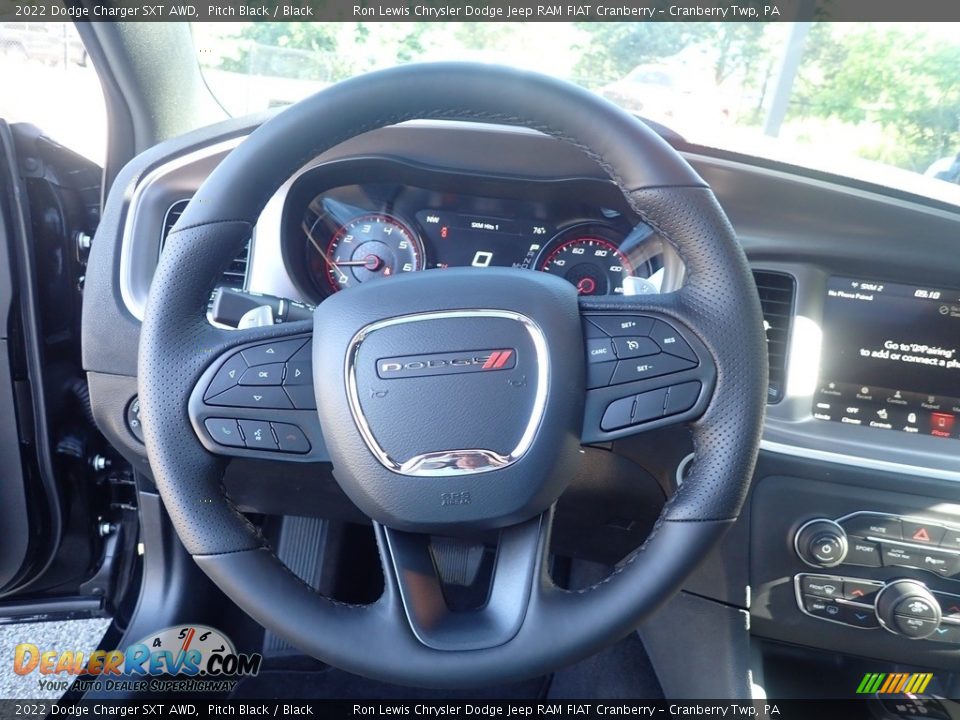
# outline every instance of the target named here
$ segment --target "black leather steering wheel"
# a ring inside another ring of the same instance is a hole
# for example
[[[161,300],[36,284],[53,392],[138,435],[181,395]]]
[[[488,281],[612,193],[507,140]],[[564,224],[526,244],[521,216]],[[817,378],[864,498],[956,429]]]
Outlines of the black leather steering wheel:
[[[209,175],[169,237],[152,285],[139,347],[139,388],[147,451],[158,489],[182,542],[206,574],[251,617],[304,651],[339,668],[393,682],[429,686],[474,686],[535,676],[584,657],[623,637],[672,595],[738,516],[758,453],[768,370],[761,312],[746,260],[728,221],[708,186],[672,148],[640,121],[587,91],[557,80],[507,68],[455,63],[404,66],[348,80],[288,108],[254,132]],[[313,321],[237,331],[216,329],[204,317],[212,282],[241,248],[269,197],[308,160],[356,134],[412,119],[450,119],[527,126],[577,146],[601,165],[638,215],[674,247],[687,267],[683,289],[659,296],[578,298],[573,287],[551,274],[509,269],[457,269],[405,274],[339,292],[318,306]],[[311,459],[290,426],[299,425],[313,447],[321,427],[340,486],[374,522],[386,588],[378,602],[357,607],[320,596],[285,567],[226,495],[221,480],[229,455],[263,456],[249,430],[235,438],[211,435],[237,420],[274,422],[266,454],[279,460]],[[646,541],[599,584],[575,592],[557,588],[546,571],[552,506],[568,482],[582,441],[619,437],[673,422],[689,423],[696,459]],[[266,352],[282,362],[298,355],[312,369],[314,390],[306,404],[266,408],[219,405],[209,385],[226,367],[259,367],[253,357]],[[499,540],[487,603],[476,609],[454,612],[447,607],[429,546],[430,535],[467,536],[493,532]],[[599,345],[618,353],[629,378],[601,377],[583,348]],[[617,334],[651,337],[659,354],[628,360]],[[665,408],[650,422],[630,421],[651,398]],[[606,406],[628,397],[627,420],[606,419]]]

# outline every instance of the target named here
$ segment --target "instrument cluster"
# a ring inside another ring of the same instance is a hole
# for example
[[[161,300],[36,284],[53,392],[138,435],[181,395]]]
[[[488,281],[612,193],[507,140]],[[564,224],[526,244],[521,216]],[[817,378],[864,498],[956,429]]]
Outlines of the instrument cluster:
[[[651,228],[638,220],[612,184],[587,179],[528,180],[481,177],[430,171],[387,161],[372,164],[354,161],[348,174],[342,167],[318,167],[300,177],[290,191],[284,212],[284,251],[288,268],[306,298],[319,302],[323,297],[361,283],[385,280],[396,274],[454,267],[512,267],[552,273],[569,280],[583,296],[648,294],[662,291],[664,243]],[[376,182],[356,183],[356,177],[375,177]],[[349,173],[354,183],[343,184]]]

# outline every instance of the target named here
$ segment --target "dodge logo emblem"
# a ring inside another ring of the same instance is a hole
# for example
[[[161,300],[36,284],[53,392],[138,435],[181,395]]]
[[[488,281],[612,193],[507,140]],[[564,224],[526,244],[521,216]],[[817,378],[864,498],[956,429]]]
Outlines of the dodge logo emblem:
[[[435,375],[508,370],[516,367],[516,353],[514,349],[503,348],[491,350],[455,352],[379,359],[377,363],[377,374],[382,379],[402,378]]]

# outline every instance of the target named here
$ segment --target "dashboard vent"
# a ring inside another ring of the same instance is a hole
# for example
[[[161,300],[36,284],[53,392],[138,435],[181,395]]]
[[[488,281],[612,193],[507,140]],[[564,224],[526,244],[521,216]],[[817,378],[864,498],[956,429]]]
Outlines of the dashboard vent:
[[[231,263],[222,275],[219,285],[242,289],[245,285],[249,261],[250,248],[251,244],[249,239],[242,251]],[[161,252],[168,236],[173,227],[182,215],[189,203],[189,199],[183,199],[175,202],[169,207],[164,218],[160,247]]]
[[[768,403],[777,403],[782,399],[785,389],[787,356],[794,309],[795,281],[793,277],[784,273],[755,270],[753,274],[762,307],[768,348],[769,370]]]

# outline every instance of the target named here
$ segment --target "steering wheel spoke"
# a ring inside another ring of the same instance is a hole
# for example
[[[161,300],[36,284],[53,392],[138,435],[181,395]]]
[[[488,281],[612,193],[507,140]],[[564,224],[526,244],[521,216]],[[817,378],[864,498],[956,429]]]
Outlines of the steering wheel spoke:
[[[434,650],[447,651],[479,650],[504,645],[517,636],[538,586],[538,580],[547,556],[548,537],[552,510],[547,511],[529,520],[486,534],[457,537],[445,537],[400,531],[375,523],[376,533],[388,582],[395,583],[397,591],[391,595],[401,603],[411,630],[420,643]]]
[[[710,354],[695,332],[682,320],[675,294],[636,298],[606,299],[601,303],[581,302],[581,317],[584,336],[587,388],[581,440],[585,443],[605,442],[649,430],[691,421],[703,414],[711,400],[716,378],[716,369]]]
[[[268,332],[261,328],[222,333],[233,341],[232,346],[209,364],[194,388],[188,403],[190,420],[203,446],[217,455],[306,462],[324,461],[329,459],[316,411],[312,366],[312,336],[306,323],[295,323],[285,330],[274,326]]]

